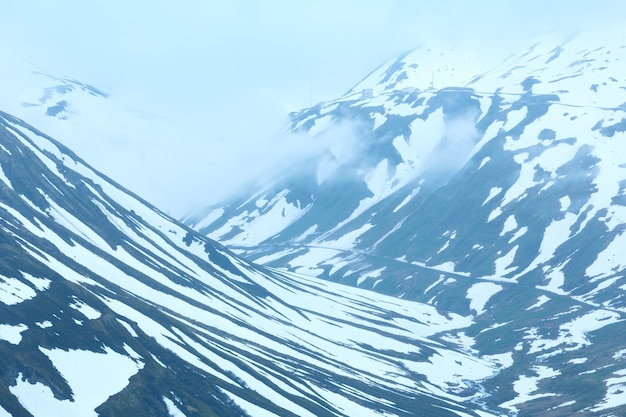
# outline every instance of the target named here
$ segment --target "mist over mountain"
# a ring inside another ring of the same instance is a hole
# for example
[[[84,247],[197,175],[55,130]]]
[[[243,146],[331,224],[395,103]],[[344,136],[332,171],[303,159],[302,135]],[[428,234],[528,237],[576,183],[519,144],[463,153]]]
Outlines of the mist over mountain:
[[[626,413],[624,314],[626,199],[626,39],[579,36],[560,40],[546,38],[505,54],[491,66],[462,51],[421,46],[383,64],[339,98],[292,113],[285,132],[254,144],[241,142],[241,177],[204,177],[202,167],[233,147],[206,147],[206,131],[155,112],[128,107],[115,95],[79,80],[19,66],[3,66],[4,84],[14,86],[1,100],[11,111],[0,116],[0,416],[96,415],[211,416],[618,416]],[[185,201],[176,212],[194,211],[179,222],[128,190],[146,189],[146,177],[158,188],[176,189],[168,204]],[[208,194],[218,181],[224,201],[193,211],[216,197]],[[140,159],[153,161],[161,176],[146,176]],[[78,156],[85,152],[99,161],[94,168]],[[166,168],[181,171],[168,176]]]
[[[349,124],[358,139],[358,157],[346,158],[332,149],[302,165],[301,169],[252,186],[250,192],[196,212],[183,221],[255,262],[430,304],[440,309],[474,317],[478,324],[467,331],[480,355],[512,353],[512,367],[502,371],[488,389],[497,405],[520,415],[619,415],[622,406],[622,343],[616,335],[625,315],[626,266],[623,257],[626,222],[626,67],[626,37],[599,40],[584,34],[557,41],[544,39],[504,57],[499,65],[488,69],[463,54],[420,47],[382,65],[340,98],[292,114],[291,131],[316,138]]]

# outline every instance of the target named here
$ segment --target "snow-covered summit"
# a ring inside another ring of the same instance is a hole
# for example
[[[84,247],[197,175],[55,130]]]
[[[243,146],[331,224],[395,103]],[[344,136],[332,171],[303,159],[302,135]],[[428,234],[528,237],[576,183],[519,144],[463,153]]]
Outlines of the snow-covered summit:
[[[435,48],[419,47],[385,63],[352,88],[345,96],[364,93],[375,96],[401,91],[408,92],[412,90],[422,91],[453,87],[467,88],[482,93],[523,94],[532,89],[534,94],[558,94],[562,102],[572,105],[594,105],[606,107],[618,107],[624,104],[623,94],[616,94],[624,78],[622,69],[625,52],[626,39],[624,35],[602,39],[602,44],[581,33],[562,40],[549,41],[544,38],[532,39],[526,49],[504,56],[498,61],[491,56],[489,60],[476,50],[466,51],[461,48]],[[593,94],[588,94],[582,86],[586,79],[591,80],[587,86]]]
[[[571,39],[536,43],[502,57],[499,64],[485,69],[481,61],[440,54],[433,49],[418,48],[380,67],[345,95],[293,115],[291,130],[317,138],[333,137],[336,141],[325,154],[269,184],[260,184],[250,193],[204,209],[185,219],[188,224],[259,263],[425,302],[443,309],[476,316],[480,323],[469,331],[482,355],[512,353],[517,373],[502,372],[501,385],[489,386],[496,393],[490,400],[523,415],[600,415],[613,406],[626,406],[616,368],[604,375],[599,368],[574,370],[571,365],[591,366],[590,356],[617,357],[623,343],[614,336],[626,313],[626,265],[621,254],[626,243],[626,37],[599,41],[582,34]],[[348,158],[342,150],[342,135],[330,134],[351,125],[353,135],[343,135],[346,141],[358,138],[356,149]],[[574,380],[597,391],[590,398],[576,389]],[[578,325],[590,329],[581,340],[576,335]],[[505,385],[518,394],[511,399],[500,390]]]

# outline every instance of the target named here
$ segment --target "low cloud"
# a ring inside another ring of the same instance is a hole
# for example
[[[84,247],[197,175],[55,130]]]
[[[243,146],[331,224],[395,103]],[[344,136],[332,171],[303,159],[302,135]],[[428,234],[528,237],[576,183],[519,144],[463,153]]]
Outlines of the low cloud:
[[[597,0],[592,8],[582,2],[560,0],[538,3],[490,1],[412,2],[401,0],[382,2],[351,0],[253,2],[238,0],[223,3],[188,0],[179,3],[157,2],[101,2],[32,0],[27,2],[6,2],[0,15],[0,36],[8,41],[0,46],[19,53],[42,70],[76,79],[109,92],[112,100],[152,112],[139,123],[126,123],[120,114],[108,108],[88,109],[77,107],[89,124],[67,124],[67,128],[37,126],[61,140],[103,172],[175,216],[194,207],[223,198],[249,180],[317,155],[324,160],[317,173],[319,182],[331,177],[340,165],[355,162],[359,156],[350,127],[336,126],[324,136],[310,139],[281,134],[287,114],[320,101],[336,99],[382,62],[420,44],[427,47],[452,46],[486,62],[497,61],[526,43],[529,36],[552,31],[559,38],[577,29],[588,30],[600,37],[621,35],[626,12],[618,0]],[[443,147],[437,150],[437,167],[455,168],[465,153],[468,138],[472,137],[470,118],[449,122]],[[18,103],[26,100],[20,91],[10,98],[6,86],[15,83],[15,78],[5,78],[2,85],[4,97]]]
[[[177,140],[175,145],[160,144],[151,147],[152,153],[147,153],[148,164],[159,168],[161,180],[148,184],[136,184],[140,188],[150,187],[154,195],[150,197],[159,207],[163,207],[176,216],[182,216],[193,210],[221,201],[253,186],[264,186],[278,177],[301,174],[308,175],[317,172],[319,183],[333,176],[340,167],[352,164],[359,159],[363,147],[352,124],[342,123],[331,126],[317,136],[283,131],[288,121],[279,119],[283,126],[282,132],[270,134],[260,132],[248,135],[239,135],[228,138],[188,137],[183,140]],[[164,185],[158,188],[157,183]],[[276,132],[276,128],[269,131]]]
[[[470,110],[459,116],[445,120],[445,129],[441,140],[431,155],[428,170],[437,174],[447,177],[458,171],[467,161],[470,157],[473,149],[481,135],[477,128],[476,122],[478,117],[478,111]]]

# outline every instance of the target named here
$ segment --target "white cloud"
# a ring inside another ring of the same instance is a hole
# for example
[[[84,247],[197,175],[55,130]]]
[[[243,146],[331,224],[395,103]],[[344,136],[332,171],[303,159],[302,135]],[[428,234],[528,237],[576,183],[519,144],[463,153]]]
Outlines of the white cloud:
[[[620,0],[587,2],[555,1],[445,1],[437,2],[353,0],[251,1],[208,2],[203,0],[165,1],[142,1],[26,0],[4,4],[0,19],[0,51],[9,49],[36,65],[54,74],[70,76],[108,91],[117,102],[170,117],[185,126],[180,135],[163,138],[145,137],[128,139],[143,144],[139,148],[127,147],[127,156],[119,155],[120,142],[110,138],[104,143],[94,144],[101,161],[89,160],[106,172],[112,164],[128,163],[128,169],[115,168],[131,180],[114,177],[167,210],[198,203],[205,195],[218,195],[232,177],[234,184],[256,174],[283,152],[303,153],[274,142],[287,113],[323,100],[335,99],[384,61],[416,45],[452,45],[486,59],[500,58],[505,50],[517,50],[531,34],[551,32],[560,37],[580,27],[598,34],[599,39],[624,26],[626,12]]]

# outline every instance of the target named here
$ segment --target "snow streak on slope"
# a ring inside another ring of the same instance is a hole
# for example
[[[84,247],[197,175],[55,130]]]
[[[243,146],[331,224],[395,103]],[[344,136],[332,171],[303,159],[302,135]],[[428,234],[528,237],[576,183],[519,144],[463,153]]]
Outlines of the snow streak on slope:
[[[495,376],[503,367],[500,358],[482,358],[472,354],[466,341],[450,336],[473,324],[471,317],[439,313],[434,307],[383,296],[297,275],[259,268],[243,261],[218,244],[188,229],[101,175],[62,145],[5,113],[0,113],[0,164],[5,175],[0,185],[0,245],[3,255],[0,264],[0,360],[3,377],[0,383],[0,407],[14,415],[48,416],[51,412],[67,415],[206,415],[349,416],[477,415],[483,395],[479,380]],[[498,414],[480,410],[481,416]]]

